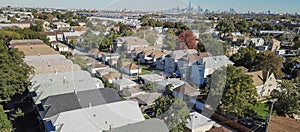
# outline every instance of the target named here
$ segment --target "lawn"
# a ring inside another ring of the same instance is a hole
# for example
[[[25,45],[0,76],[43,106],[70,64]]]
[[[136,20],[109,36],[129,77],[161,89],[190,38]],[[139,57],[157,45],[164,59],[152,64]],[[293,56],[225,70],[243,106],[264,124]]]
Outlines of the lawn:
[[[269,114],[270,110],[270,104],[266,103],[258,102],[256,104],[251,106],[251,107],[255,112],[258,116],[258,117],[262,119],[266,119]],[[272,116],[273,115],[277,115],[276,110],[275,112],[273,108]]]

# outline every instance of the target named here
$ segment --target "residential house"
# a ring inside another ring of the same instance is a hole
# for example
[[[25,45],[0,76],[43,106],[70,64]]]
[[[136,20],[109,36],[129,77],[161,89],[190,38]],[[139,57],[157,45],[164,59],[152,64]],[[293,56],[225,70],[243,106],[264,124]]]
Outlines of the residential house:
[[[117,62],[120,56],[118,53],[108,53],[106,54],[102,54],[102,62],[103,62],[111,66],[112,66],[116,64],[117,64]]]
[[[53,22],[54,29],[61,29],[64,28],[62,29],[70,28],[70,25],[68,23],[60,22],[55,22],[54,24]]]
[[[76,131],[80,131],[97,132],[109,130],[130,124],[136,123],[145,120],[142,113],[139,108],[137,102],[129,101],[121,101],[107,104],[84,108],[60,113],[45,120],[46,123],[53,124],[50,131],[69,131],[67,132]]]
[[[133,88],[138,86],[138,84],[130,79],[120,79],[113,82],[113,83],[117,90],[120,91],[121,91],[126,88]]]
[[[143,121],[132,124],[127,125],[120,127],[109,130],[106,132],[169,132],[169,130],[167,126],[162,120],[156,118],[152,118]]]
[[[77,32],[81,35],[83,35],[90,29],[88,27],[84,26],[72,26],[70,29],[72,30],[70,31]]]
[[[122,68],[121,67],[121,72],[123,72],[131,76],[134,76],[140,74],[142,72],[142,68],[135,64],[134,63],[124,62]]]
[[[187,98],[189,99],[189,103],[193,104],[195,107],[195,109],[202,110],[203,110],[204,106],[205,105],[201,102],[197,100],[197,99],[200,94],[199,89],[190,85],[189,83],[185,82],[185,84],[179,87],[171,89],[172,93],[172,94],[174,97],[183,98]]]
[[[156,86],[159,92],[165,91],[166,87],[168,84],[172,84],[172,86],[171,90],[172,90],[179,87],[183,86],[185,83],[185,82],[177,78],[171,78],[169,79],[163,80],[156,83]]]
[[[153,84],[157,82],[162,81],[165,79],[164,77],[157,74],[144,74],[146,75],[141,75],[139,76],[141,81],[145,84],[148,83],[149,83]]]
[[[266,97],[270,96],[271,92],[275,89],[277,89],[278,83],[276,79],[274,74],[273,73],[269,73],[264,71],[257,71],[253,72],[250,72],[244,73],[251,76],[253,80],[253,84],[256,88],[258,96],[259,94],[259,99],[264,99],[262,98]]]
[[[136,48],[150,47],[148,46],[150,45],[145,39],[141,39],[137,37],[119,37],[113,41],[113,45],[114,51],[119,52],[117,51],[122,51],[126,53],[130,53]]]
[[[209,75],[210,75],[216,70],[222,67],[230,65],[233,65],[234,63],[230,61],[228,57],[224,55],[220,55],[222,56],[218,56],[204,57],[202,58],[198,61],[192,65],[191,77],[190,75],[190,77],[192,82],[197,85],[201,85],[207,82],[208,76]]]
[[[131,100],[136,100],[138,103],[142,111],[146,110],[147,109],[152,108],[155,103],[153,102],[156,100],[163,94],[161,93],[153,92],[155,93],[152,93],[140,94],[130,99]]]
[[[112,83],[117,80],[121,79],[121,74],[116,72],[117,73],[113,73],[107,74],[102,76],[102,80],[105,82],[108,81],[106,82]]]
[[[57,41],[56,34],[56,32],[40,32],[40,34],[44,35],[48,38],[50,42],[53,41]]]
[[[35,74],[47,74],[52,73],[67,72],[76,71],[80,70],[80,66],[76,64],[72,64],[74,63],[70,60],[66,59],[64,55],[56,54],[51,54],[49,55],[39,55],[29,56],[25,56],[24,61],[27,65],[34,67],[34,69],[33,69]]]
[[[165,56],[164,64],[164,68],[163,68],[165,73],[168,74],[172,74],[176,71],[177,67],[177,63],[179,59],[183,58],[185,55],[190,54],[197,54],[198,52],[197,50],[193,49],[187,49],[183,50],[178,50],[172,51],[169,55]]]
[[[197,112],[193,112],[191,113],[190,114],[190,119],[188,119],[185,130],[185,132],[204,132],[210,130],[216,122],[212,120]]]
[[[119,95],[117,90],[110,88],[100,88],[102,89],[97,89],[82,91],[80,91],[76,93],[72,92],[73,93],[68,93],[50,96],[42,100],[41,99],[41,104],[37,105],[41,107],[38,108],[42,108],[40,112],[43,118],[48,118],[60,113],[73,110],[80,109],[88,107],[96,106],[100,105],[105,104],[121,101],[121,97]]]
[[[81,42],[82,40],[80,33],[76,32],[63,32],[63,40],[65,43],[75,45]]]
[[[113,68],[105,67],[105,68],[97,70],[96,69],[96,73],[95,76],[99,78],[101,78],[105,75],[113,73],[120,73],[118,71]]]
[[[44,99],[49,96],[54,95],[76,92],[95,89],[104,88],[102,81],[96,78],[92,78],[90,74],[91,73],[89,73],[85,71],[80,70],[76,71],[67,72],[57,73],[59,72],[44,74],[38,74],[33,76],[30,80],[31,84],[32,82],[32,88],[31,86],[30,91],[34,92],[38,95],[33,99],[37,101]]]
[[[122,97],[126,98],[130,98],[135,97],[142,94],[146,94],[147,93],[138,87],[134,87],[132,88],[125,88],[121,91],[119,92]]]
[[[106,65],[102,64],[99,62],[96,62],[92,63],[92,64],[88,66],[88,71],[93,74],[96,74],[96,71],[99,70],[108,68]]]
[[[274,52],[277,50],[279,50],[281,45],[280,46],[281,42],[279,40],[273,39],[270,41],[271,47],[271,51]]]
[[[9,45],[23,52],[25,56],[45,55],[54,54],[60,54],[48,45],[43,42],[42,40],[36,39],[26,39],[24,40],[11,40]]]
[[[69,51],[69,47],[67,45],[63,44],[60,42],[56,41],[52,41],[51,44],[52,47],[60,52],[68,52]]]
[[[98,48],[93,48],[95,49],[92,49],[88,52],[93,56],[94,56],[95,59],[100,60],[102,57],[103,52],[100,52]]]
[[[170,51],[163,50],[159,49],[148,49],[150,50],[145,50],[137,54],[136,59],[140,61],[141,63],[145,63],[149,64],[156,63],[157,60],[162,60],[166,55],[170,53]]]

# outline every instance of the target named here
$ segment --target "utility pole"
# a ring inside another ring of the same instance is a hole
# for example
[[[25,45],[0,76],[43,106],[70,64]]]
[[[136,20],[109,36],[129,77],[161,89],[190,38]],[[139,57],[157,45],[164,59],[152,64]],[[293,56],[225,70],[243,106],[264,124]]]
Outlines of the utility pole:
[[[270,121],[273,109],[273,107],[276,100],[277,102],[277,99],[272,99],[271,101],[272,103],[269,115],[266,122],[266,127],[265,132],[268,132],[269,123]]]

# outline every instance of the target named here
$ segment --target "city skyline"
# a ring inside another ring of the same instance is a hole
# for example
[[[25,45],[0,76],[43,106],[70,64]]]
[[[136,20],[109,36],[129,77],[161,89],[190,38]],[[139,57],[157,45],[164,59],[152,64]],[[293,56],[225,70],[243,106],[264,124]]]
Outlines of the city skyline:
[[[174,0],[150,0],[152,1],[146,0],[90,0],[88,2],[81,0],[73,0],[72,2],[68,1],[53,0],[49,1],[45,0],[28,0],[24,1],[18,0],[0,0],[1,6],[4,7],[8,6],[17,7],[36,7],[45,8],[43,7],[52,8],[77,9],[91,9],[108,10],[112,10],[123,9],[125,8],[129,10],[163,10],[172,8],[177,7],[184,8],[188,7],[188,3],[191,2],[194,7],[198,7],[199,5],[203,8],[212,11],[227,11],[231,8],[235,9],[235,11],[240,12],[246,12],[250,11],[259,12],[264,12],[270,10],[273,12],[284,13],[300,13],[300,7],[296,5],[300,5],[300,1],[294,0],[288,0],[284,1],[276,0],[263,0],[265,1],[257,0],[245,1],[239,0],[235,1],[231,0]]]

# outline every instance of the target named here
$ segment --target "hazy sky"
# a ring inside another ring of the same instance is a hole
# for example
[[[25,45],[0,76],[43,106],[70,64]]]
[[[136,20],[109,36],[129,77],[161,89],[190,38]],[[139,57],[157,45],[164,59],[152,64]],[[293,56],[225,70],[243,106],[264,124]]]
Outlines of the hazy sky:
[[[234,8],[237,12],[258,11],[265,11],[270,10],[275,12],[279,12],[286,13],[286,12],[293,13],[297,12],[300,13],[300,0],[0,0],[0,6],[4,7],[9,5],[15,7],[46,7],[65,8],[69,8],[92,9],[113,9],[111,10],[119,9],[123,9],[125,8],[135,10],[154,10],[167,9],[179,6],[180,7],[187,7],[189,1],[193,4],[196,8],[199,4],[200,6],[206,9],[213,10],[229,10],[229,8]]]

